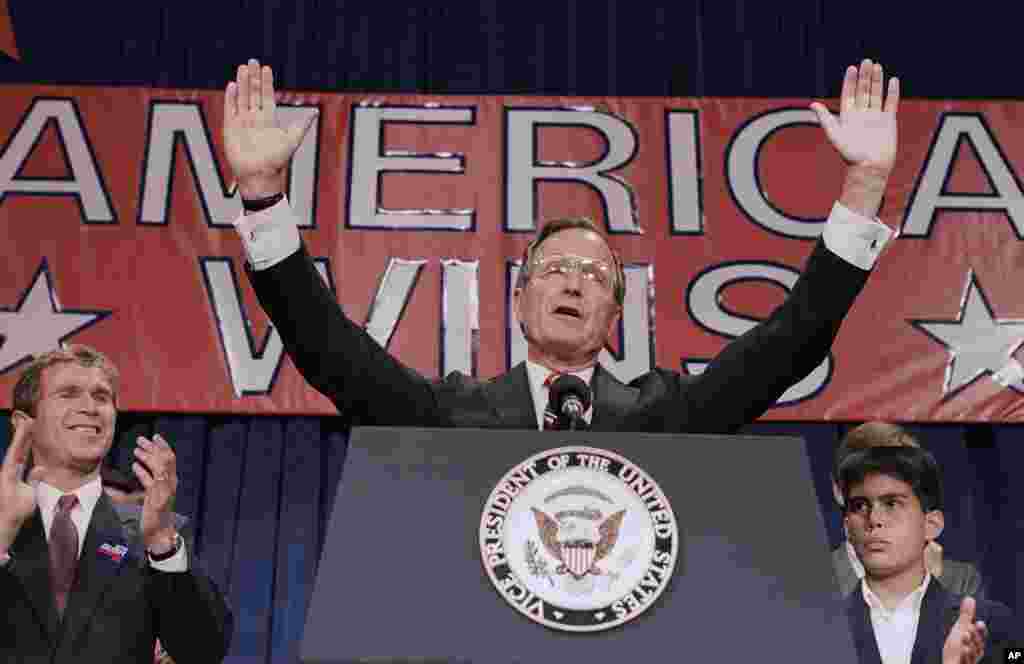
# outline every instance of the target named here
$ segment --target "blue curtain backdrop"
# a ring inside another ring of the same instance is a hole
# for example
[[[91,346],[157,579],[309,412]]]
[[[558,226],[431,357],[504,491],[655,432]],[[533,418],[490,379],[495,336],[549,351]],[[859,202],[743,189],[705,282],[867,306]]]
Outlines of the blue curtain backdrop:
[[[360,92],[493,93],[608,95],[811,97],[836,96],[843,68],[865,56],[883,61],[889,72],[902,77],[904,95],[931,98],[1016,97],[1024,93],[1024,79],[1006,62],[1006,43],[1015,38],[1009,8],[961,7],[947,18],[937,5],[928,17],[899,17],[899,3],[826,4],[825,0],[678,2],[591,0],[433,3],[306,0],[106,3],[53,3],[37,0],[7,1],[21,59],[0,55],[0,82],[221,88],[243,60],[255,56],[275,67],[279,88]],[[176,445],[181,481],[177,509],[195,519],[198,554],[229,593],[237,616],[231,662],[293,662],[301,634],[327,517],[341,474],[347,440],[333,418],[200,416],[122,412],[113,462],[127,465],[134,436],[159,432]],[[1020,426],[974,424],[913,427],[943,464],[948,495],[947,528],[942,539],[950,556],[976,562],[988,580],[990,595],[1024,612],[1024,453]],[[833,545],[840,539],[839,517],[832,504],[827,471],[835,445],[849,423],[755,424],[750,432],[802,435],[808,444],[821,504]],[[8,430],[2,427],[0,446],[6,450]]]

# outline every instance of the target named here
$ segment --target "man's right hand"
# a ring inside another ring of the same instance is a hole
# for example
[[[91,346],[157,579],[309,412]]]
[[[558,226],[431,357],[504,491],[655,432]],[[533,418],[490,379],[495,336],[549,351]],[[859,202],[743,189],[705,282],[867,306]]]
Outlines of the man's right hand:
[[[287,165],[316,117],[314,113],[306,120],[285,128],[278,127],[275,118],[276,104],[272,69],[268,66],[260,66],[257,60],[253,59],[238,67],[236,80],[228,83],[225,92],[223,135],[226,155],[243,198],[251,200],[268,197],[284,191]]]
[[[11,421],[14,426],[14,435],[5,455],[0,471],[0,556],[6,556],[23,524],[33,513],[37,506],[35,490],[31,483],[39,480],[45,471],[41,466],[34,467],[26,479],[25,469],[28,462],[30,447],[30,438],[29,431],[31,419],[21,412],[14,412]]]

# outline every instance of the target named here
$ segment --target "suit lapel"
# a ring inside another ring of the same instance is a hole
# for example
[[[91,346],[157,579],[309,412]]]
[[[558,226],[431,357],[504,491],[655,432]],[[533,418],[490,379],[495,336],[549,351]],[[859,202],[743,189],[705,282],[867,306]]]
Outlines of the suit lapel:
[[[101,495],[93,513],[79,561],[77,579],[68,600],[63,622],[63,638],[74,639],[88,624],[100,600],[112,581],[116,578],[125,564],[138,558],[127,554],[109,556],[107,552],[123,551],[127,551],[128,543],[120,521],[106,495]]]
[[[847,599],[848,612],[852,633],[860,664],[881,664],[881,658],[867,604],[864,600],[860,584],[858,584]]]
[[[949,596],[936,579],[931,578],[922,603],[915,642],[912,653],[911,664],[929,664],[933,662],[941,661],[941,651],[944,643],[947,630],[947,619],[949,600]]]
[[[498,415],[500,427],[513,429],[537,429],[537,415],[535,410],[525,362],[521,362],[503,376],[499,377],[487,385],[486,392],[491,407]],[[591,382],[594,407],[591,430],[616,431],[636,401],[636,394],[597,364]]]
[[[502,428],[517,429],[537,429],[537,420],[525,362],[521,362],[506,374],[497,378],[486,386],[485,392],[491,407],[498,414],[499,424]]]
[[[11,569],[12,573],[19,578],[26,589],[37,618],[52,641],[57,633],[59,617],[55,606],[50,574],[48,548],[42,518],[37,508],[33,515],[23,526],[11,548],[12,556],[16,561]]]
[[[637,399],[636,394],[619,381],[609,372],[597,364],[591,382],[593,405],[593,414],[591,424],[591,429],[597,431],[615,431],[619,429],[626,416]]]
[[[833,565],[841,593],[843,597],[848,597],[857,587],[859,579],[849,557],[846,540],[832,552]]]

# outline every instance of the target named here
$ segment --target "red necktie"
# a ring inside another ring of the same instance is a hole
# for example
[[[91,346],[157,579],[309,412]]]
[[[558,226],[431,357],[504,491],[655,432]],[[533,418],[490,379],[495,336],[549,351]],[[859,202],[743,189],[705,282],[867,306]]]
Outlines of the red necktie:
[[[70,512],[78,503],[77,495],[68,494],[60,497],[51,527],[49,543],[49,550],[51,577],[58,612],[62,617],[67,602],[67,598],[75,579],[77,566],[79,535],[76,527],[70,517]]]

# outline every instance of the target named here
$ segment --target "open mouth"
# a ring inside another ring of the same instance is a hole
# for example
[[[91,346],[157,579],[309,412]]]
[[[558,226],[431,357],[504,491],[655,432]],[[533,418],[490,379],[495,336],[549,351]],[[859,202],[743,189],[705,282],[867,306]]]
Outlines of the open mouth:
[[[76,425],[69,427],[72,430],[78,432],[83,432],[93,434],[100,434],[100,428],[95,425]]]
[[[579,320],[582,319],[582,311],[574,307],[563,305],[562,306],[556,307],[553,312],[556,316],[560,316],[567,317]]]

